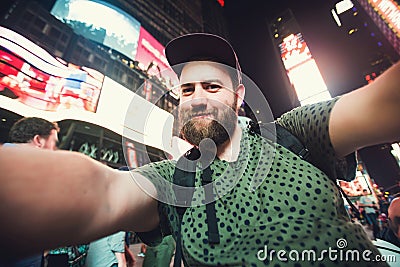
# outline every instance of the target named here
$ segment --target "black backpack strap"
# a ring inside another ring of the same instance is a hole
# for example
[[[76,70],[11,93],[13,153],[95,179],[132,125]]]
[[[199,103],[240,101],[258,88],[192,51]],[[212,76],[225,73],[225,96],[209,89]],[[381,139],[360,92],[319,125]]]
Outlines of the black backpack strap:
[[[353,212],[355,216],[359,219],[361,218],[361,215],[359,211],[352,202],[347,195],[339,185],[337,183],[337,186],[343,197],[345,197],[346,200]]]
[[[194,191],[195,180],[196,172],[196,164],[200,154],[199,150],[197,148],[193,148],[184,155],[178,159],[174,172],[173,177],[173,183],[180,186],[184,187],[188,187],[192,189],[192,190],[185,188],[180,188],[174,187],[174,192],[177,204],[176,209],[178,217],[178,232],[176,238],[176,249],[174,259],[174,267],[181,267],[181,262],[183,258],[182,246],[181,229],[182,220],[185,212],[187,208],[190,204]]]
[[[274,141],[280,145],[286,148],[297,155],[304,160],[310,161],[310,155],[309,151],[298,138],[285,128],[277,123],[273,122],[269,123],[262,123],[258,125],[251,120],[249,127],[251,132],[255,132],[268,139]]]
[[[204,186],[205,194],[205,198],[208,203],[206,205],[207,224],[208,228],[208,242],[211,244],[217,244],[221,241],[220,240],[217,221],[216,214],[214,197],[212,179],[212,175],[213,171],[211,169],[209,165],[203,172],[202,176],[201,177],[202,185]]]
[[[178,217],[178,232],[176,238],[176,250],[174,260],[174,267],[181,267],[181,261],[184,260],[183,253],[182,242],[181,227],[184,214],[190,205],[194,191],[196,172],[196,165],[197,161],[200,157],[200,152],[197,148],[193,148],[178,160],[174,172],[173,179],[173,183],[180,186],[192,188],[194,190],[189,190],[186,188],[180,188],[174,187],[174,192],[177,204],[176,209]],[[208,240],[210,244],[218,244],[220,240],[216,215],[213,187],[212,184],[212,174],[213,172],[209,165],[203,172],[201,176],[201,181],[205,191],[205,199],[209,202],[206,206],[206,210],[208,231]]]
[[[310,159],[310,155],[309,151],[297,137],[287,130],[287,129],[276,123],[275,122],[277,138],[277,143],[291,151],[297,155],[304,160],[308,161],[309,163]]]
[[[176,164],[173,176],[173,183],[181,187],[174,187],[174,191],[176,202],[176,208],[183,208],[183,214],[186,209],[190,205],[194,191],[195,180],[196,166],[197,160],[201,154],[197,148],[193,148],[187,152],[180,158],[178,160]]]
[[[181,228],[181,224],[182,218],[180,218],[179,226],[179,231],[176,238],[176,247],[175,251],[173,267],[181,267],[181,262],[183,258],[182,246],[181,241],[182,243],[181,236],[181,232],[180,234]]]

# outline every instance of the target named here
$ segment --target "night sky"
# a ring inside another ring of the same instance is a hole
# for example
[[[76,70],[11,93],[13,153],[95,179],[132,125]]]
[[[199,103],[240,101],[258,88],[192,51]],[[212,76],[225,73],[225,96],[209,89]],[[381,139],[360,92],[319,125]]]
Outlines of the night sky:
[[[350,38],[337,27],[330,13],[331,9],[337,1],[325,0],[309,0],[305,1],[285,0],[254,1],[236,0],[225,0],[225,9],[228,20],[230,40],[238,55],[243,72],[251,78],[262,91],[268,101],[275,118],[292,108],[290,97],[294,96],[290,93],[282,80],[281,63],[274,52],[273,44],[269,36],[268,25],[271,21],[288,8],[291,9],[302,31],[303,36],[318,66],[332,96],[337,96],[356,89],[364,84],[362,69],[370,55],[361,49],[360,39]],[[394,159],[390,154],[390,147],[379,145],[361,150],[361,157],[366,164],[369,174],[381,187],[386,188],[400,181],[400,174],[398,166]]]

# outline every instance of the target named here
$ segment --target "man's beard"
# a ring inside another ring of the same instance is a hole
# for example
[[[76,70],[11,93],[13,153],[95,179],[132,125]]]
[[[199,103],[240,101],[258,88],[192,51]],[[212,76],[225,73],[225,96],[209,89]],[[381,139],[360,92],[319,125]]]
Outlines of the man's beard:
[[[179,113],[179,118],[181,129],[180,134],[184,139],[193,145],[198,146],[202,140],[209,138],[218,146],[226,142],[232,135],[235,129],[237,123],[236,104],[234,102],[232,106],[225,106],[222,108],[214,108],[211,110],[204,110],[195,111],[191,108],[187,109],[181,109]],[[196,118],[196,116],[200,116],[202,115],[211,115],[211,118]]]

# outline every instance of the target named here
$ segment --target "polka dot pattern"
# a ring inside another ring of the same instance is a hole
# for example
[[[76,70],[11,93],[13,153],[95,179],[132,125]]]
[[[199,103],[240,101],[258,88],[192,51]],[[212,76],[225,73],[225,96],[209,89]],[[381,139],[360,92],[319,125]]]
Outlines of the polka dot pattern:
[[[213,179],[232,180],[229,193],[216,200],[216,215],[221,244],[208,244],[206,207],[202,205],[188,208],[185,212],[181,231],[184,256],[189,266],[364,266],[388,266],[381,262],[365,262],[349,261],[339,258],[341,252],[343,256],[348,251],[357,250],[361,253],[367,249],[371,251],[370,257],[379,254],[360,226],[349,221],[343,207],[343,202],[334,181],[320,169],[327,171],[337,163],[328,134],[328,118],[336,99],[320,104],[301,107],[283,115],[277,122],[301,138],[310,151],[314,165],[303,160],[282,146],[271,144],[268,140],[244,130],[242,137],[241,147],[248,153],[241,153],[236,163],[230,163],[217,159],[212,163]],[[155,170],[169,180],[173,177],[173,164],[161,162],[139,168],[139,172],[150,177]],[[174,207],[161,204],[160,210],[168,219],[171,232],[176,238],[178,218]],[[328,249],[337,250],[336,259],[328,257],[323,251]],[[237,178],[235,169],[239,163],[246,166]],[[347,240],[347,247],[337,248],[338,239]],[[255,190],[251,190],[255,178],[263,182]],[[285,252],[286,260],[279,259],[277,253],[280,249]],[[194,193],[194,198],[205,197],[199,190]],[[304,251],[308,252],[309,258],[304,260],[300,257]],[[195,183],[200,185],[200,173]],[[312,261],[314,253],[316,258]]]

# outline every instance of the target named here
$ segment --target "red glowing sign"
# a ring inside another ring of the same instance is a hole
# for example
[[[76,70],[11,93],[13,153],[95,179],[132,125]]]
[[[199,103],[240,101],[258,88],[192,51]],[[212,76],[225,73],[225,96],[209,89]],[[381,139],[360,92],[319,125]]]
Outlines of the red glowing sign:
[[[170,67],[164,53],[164,46],[160,43],[148,32],[141,26],[140,31],[139,40],[135,60],[139,62],[147,72],[149,74],[155,76],[165,80],[167,86],[173,86],[173,84],[176,84],[176,76]]]
[[[150,66],[151,62],[155,66],[159,67],[161,71],[165,69],[169,68],[167,60],[164,53],[164,46],[160,43],[147,31],[141,26],[140,31],[139,40],[137,50],[136,57],[135,59],[146,67]],[[153,70],[152,74],[157,75]]]

